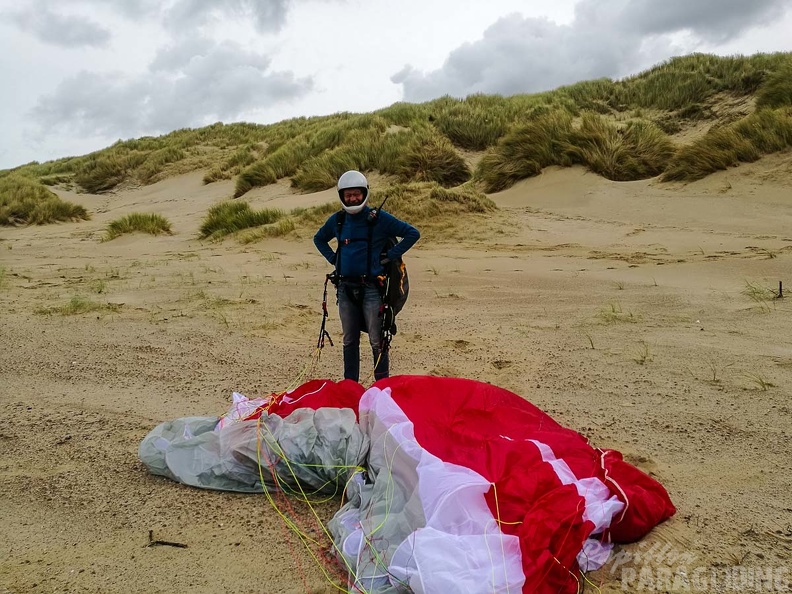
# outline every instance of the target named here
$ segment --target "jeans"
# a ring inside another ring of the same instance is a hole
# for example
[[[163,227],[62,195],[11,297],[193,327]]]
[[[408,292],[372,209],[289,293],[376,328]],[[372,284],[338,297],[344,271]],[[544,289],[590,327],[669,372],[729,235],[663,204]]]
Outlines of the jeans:
[[[344,378],[359,381],[360,367],[360,332],[367,332],[375,366],[374,375],[375,381],[389,376],[389,359],[387,350],[380,352],[382,328],[381,323],[381,299],[379,290],[376,286],[347,283],[341,282],[338,287],[338,305],[343,334]]]

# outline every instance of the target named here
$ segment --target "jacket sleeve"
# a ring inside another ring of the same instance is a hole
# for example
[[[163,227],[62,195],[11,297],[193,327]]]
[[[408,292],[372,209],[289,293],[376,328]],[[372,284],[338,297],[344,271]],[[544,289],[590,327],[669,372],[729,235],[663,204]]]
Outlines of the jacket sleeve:
[[[405,253],[417,242],[420,237],[420,233],[416,228],[409,224],[394,217],[388,213],[382,213],[387,223],[386,228],[387,235],[401,238],[401,240],[392,248],[387,252],[387,258],[394,259],[401,257]]]
[[[336,218],[337,214],[332,214],[322,227],[318,230],[313,239],[315,245],[318,250],[326,259],[329,263],[335,265],[336,254],[329,244],[330,240],[334,239],[336,235]]]

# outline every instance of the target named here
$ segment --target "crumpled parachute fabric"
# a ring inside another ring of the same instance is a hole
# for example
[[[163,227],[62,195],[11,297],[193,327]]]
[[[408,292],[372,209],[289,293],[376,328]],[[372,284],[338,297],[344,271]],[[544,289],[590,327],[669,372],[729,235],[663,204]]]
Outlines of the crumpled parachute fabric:
[[[593,448],[583,436],[563,426],[519,396],[489,384],[457,378],[400,376],[381,380],[367,390],[352,381],[313,380],[291,392],[255,402],[237,396],[225,419],[193,417],[160,424],[140,444],[140,458],[150,471],[193,486],[247,492],[295,486],[295,480],[314,490],[340,494],[346,485],[345,503],[328,524],[339,561],[349,569],[349,591],[388,594],[400,592],[435,593],[578,592],[577,570],[593,570],[605,564],[613,542],[636,541],[676,511],[662,485],[622,459],[618,452]]]

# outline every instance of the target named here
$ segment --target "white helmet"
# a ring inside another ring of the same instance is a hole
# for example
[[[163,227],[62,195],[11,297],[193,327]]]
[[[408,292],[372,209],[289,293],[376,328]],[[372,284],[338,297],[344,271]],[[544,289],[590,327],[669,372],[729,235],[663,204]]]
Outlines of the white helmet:
[[[337,185],[338,194],[344,210],[350,214],[355,214],[363,210],[367,202],[369,195],[368,183],[366,177],[358,171],[351,170],[344,173],[339,179]],[[364,199],[360,204],[348,206],[344,201],[343,194],[345,189],[361,189]]]

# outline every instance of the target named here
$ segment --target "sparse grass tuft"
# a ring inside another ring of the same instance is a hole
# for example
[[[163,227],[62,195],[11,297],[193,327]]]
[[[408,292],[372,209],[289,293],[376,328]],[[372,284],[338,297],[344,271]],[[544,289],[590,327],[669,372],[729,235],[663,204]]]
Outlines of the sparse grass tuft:
[[[116,312],[120,311],[121,304],[101,303],[95,302],[81,296],[73,296],[69,302],[65,305],[48,308],[38,308],[35,313],[47,315],[53,314],[68,315],[78,315],[98,311],[103,311]]]
[[[722,381],[719,377],[719,373],[727,368],[732,366],[734,363],[723,364],[722,360],[711,354],[706,357],[707,365],[711,373],[711,377],[707,381],[713,384],[718,384]]]
[[[634,352],[633,360],[640,365],[644,365],[648,362],[653,361],[653,356],[650,348],[648,343],[644,341],[640,341],[639,345]]]
[[[620,302],[611,302],[607,308],[602,308],[597,315],[606,323],[620,323],[618,322],[635,323],[638,321],[632,312],[624,312]]]
[[[766,391],[770,388],[775,387],[775,384],[770,382],[763,376],[757,372],[748,372],[743,375],[752,382],[758,389],[762,391]]]
[[[102,241],[109,241],[118,237],[124,234],[138,232],[154,235],[167,234],[172,234],[170,222],[162,215],[150,213],[131,213],[123,217],[115,220],[109,223]]]
[[[0,225],[46,224],[55,222],[77,220],[90,218],[85,208],[62,200],[54,193],[42,184],[26,176],[15,174],[0,177]]]
[[[773,290],[754,282],[746,281],[746,285],[742,292],[758,305],[760,311],[767,313],[771,311],[770,305],[777,296]]]

